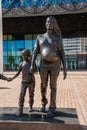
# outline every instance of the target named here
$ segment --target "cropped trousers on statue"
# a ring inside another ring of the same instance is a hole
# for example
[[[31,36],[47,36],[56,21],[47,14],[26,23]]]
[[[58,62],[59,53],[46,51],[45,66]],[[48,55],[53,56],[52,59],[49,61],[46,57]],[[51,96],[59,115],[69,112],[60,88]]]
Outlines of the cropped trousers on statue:
[[[29,92],[29,105],[32,106],[34,101],[34,93],[35,85],[35,81],[31,83],[26,82],[22,82],[21,85],[21,87],[19,99],[19,107],[23,107],[24,105],[24,101],[27,88]]]

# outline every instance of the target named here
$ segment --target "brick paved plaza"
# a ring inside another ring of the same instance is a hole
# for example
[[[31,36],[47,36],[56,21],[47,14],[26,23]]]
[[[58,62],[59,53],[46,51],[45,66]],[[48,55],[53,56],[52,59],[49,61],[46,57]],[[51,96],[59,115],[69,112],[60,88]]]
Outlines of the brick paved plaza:
[[[67,79],[65,80],[63,80],[63,76],[61,71],[58,79],[57,88],[57,98],[56,100],[57,104],[57,108],[76,108],[77,113],[79,121],[79,122],[83,127],[84,130],[87,130],[87,71],[68,71],[67,75]],[[9,82],[2,80],[0,80],[0,107],[18,107],[19,93],[20,89],[21,75],[14,79],[13,81]],[[35,94],[34,101],[34,107],[41,107],[41,102],[40,85],[40,81],[39,74],[35,74],[36,80]],[[16,72],[4,72],[4,75],[8,77],[12,77]],[[27,92],[25,100],[25,107],[28,107],[28,92]],[[48,101],[50,96],[50,90],[48,85],[47,95]],[[49,102],[48,102],[47,108],[49,106]]]

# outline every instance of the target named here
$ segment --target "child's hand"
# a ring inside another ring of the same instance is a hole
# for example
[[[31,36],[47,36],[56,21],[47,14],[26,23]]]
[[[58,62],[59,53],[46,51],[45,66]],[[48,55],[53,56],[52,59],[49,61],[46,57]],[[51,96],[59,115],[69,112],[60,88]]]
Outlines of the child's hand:
[[[8,82],[13,80],[11,79],[13,78],[8,78],[7,80]]]

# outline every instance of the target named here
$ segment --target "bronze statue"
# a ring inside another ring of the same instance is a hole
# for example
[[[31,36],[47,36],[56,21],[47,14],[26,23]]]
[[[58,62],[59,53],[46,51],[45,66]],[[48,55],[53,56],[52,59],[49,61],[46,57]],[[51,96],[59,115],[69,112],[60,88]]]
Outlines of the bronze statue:
[[[57,80],[59,73],[59,72],[61,68],[61,62],[62,60],[63,68],[64,79],[66,79],[66,74],[67,76],[66,69],[66,65],[65,56],[62,43],[62,37],[61,32],[57,23],[56,19],[52,16],[51,16],[47,18],[46,23],[46,29],[47,29],[46,33],[37,36],[37,37],[33,53],[31,67],[31,71],[33,71],[33,69],[35,61],[37,54],[40,54],[41,56],[40,71],[41,85],[41,90],[42,102],[42,106],[41,111],[44,112],[45,112],[46,105],[48,102],[46,96],[46,92],[48,80],[49,76],[50,78],[50,87],[51,91],[50,96],[50,103],[49,110],[46,116],[47,117],[53,117],[55,113],[56,107],[56,93],[57,89],[56,84],[57,86]]]
[[[21,63],[20,63],[18,71],[13,77],[14,78],[9,78],[9,82],[10,81],[17,77],[20,73],[21,72],[22,72],[22,76],[21,89],[19,99],[19,116],[22,116],[23,114],[23,112],[24,100],[27,88],[29,89],[29,103],[30,107],[29,108],[29,112],[33,111],[32,110],[33,105],[34,101],[34,95],[35,83],[35,79],[34,74],[30,72],[31,61],[30,58],[30,51],[27,49],[26,49],[22,51],[23,62]]]

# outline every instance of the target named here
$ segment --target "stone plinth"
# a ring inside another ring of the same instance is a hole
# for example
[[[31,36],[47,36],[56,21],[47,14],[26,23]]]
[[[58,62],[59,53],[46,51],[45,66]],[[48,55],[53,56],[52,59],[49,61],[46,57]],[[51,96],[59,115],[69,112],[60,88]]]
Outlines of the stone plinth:
[[[46,118],[46,116],[47,110],[46,113],[44,113],[40,112],[40,108],[35,108],[33,112],[29,113],[28,110],[28,108],[24,108],[24,115],[20,117],[19,117],[17,113],[18,113],[18,108],[0,108],[0,130],[81,130],[80,124],[79,124],[77,115],[76,110],[71,108],[68,108],[64,109],[66,108],[57,109],[55,115],[55,117],[51,118]]]

